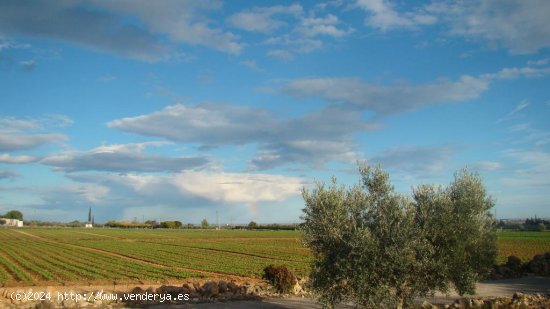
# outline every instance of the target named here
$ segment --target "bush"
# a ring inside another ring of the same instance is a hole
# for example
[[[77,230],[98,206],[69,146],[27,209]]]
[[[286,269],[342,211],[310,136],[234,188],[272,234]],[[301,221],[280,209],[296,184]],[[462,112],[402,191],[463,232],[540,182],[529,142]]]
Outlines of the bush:
[[[522,263],[520,258],[516,256],[508,256],[506,266],[513,270],[514,271],[521,271],[522,267]]]
[[[545,253],[547,254],[542,254],[534,256],[527,266],[530,272],[531,272],[538,275],[550,276],[550,253]]]
[[[264,273],[263,278],[267,280],[276,288],[277,292],[282,293],[288,293],[292,292],[294,286],[297,282],[297,279],[295,275],[290,269],[285,266],[280,266],[270,265],[264,268]]]

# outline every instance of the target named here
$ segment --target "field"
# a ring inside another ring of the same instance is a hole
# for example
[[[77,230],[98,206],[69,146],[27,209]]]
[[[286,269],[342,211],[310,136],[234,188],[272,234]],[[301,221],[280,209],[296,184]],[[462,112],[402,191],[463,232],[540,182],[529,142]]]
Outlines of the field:
[[[301,246],[299,232],[289,231],[256,231],[234,230],[220,231],[180,230],[68,229],[0,229],[0,285],[73,284],[147,282],[174,281],[191,278],[226,277],[246,279],[261,277],[262,269],[269,264],[284,264],[295,270],[298,275],[306,275],[311,257],[309,251]],[[550,233],[526,232],[501,232],[499,236],[500,262],[508,255],[516,255],[526,260],[539,253],[550,251]]]
[[[499,253],[498,262],[505,262],[507,256],[514,255],[519,257],[524,262],[528,261],[535,255],[547,252],[550,252],[550,232],[525,232],[503,231],[498,234],[498,241]]]
[[[0,283],[7,285],[18,285],[60,283],[81,283],[122,282],[177,280],[195,277],[225,277],[260,278],[264,267],[270,264],[283,264],[293,268],[300,276],[307,272],[310,258],[309,251],[301,247],[298,232],[290,231],[264,231],[254,232],[242,230],[213,231],[193,230],[133,230],[111,229],[68,229],[0,229]]]

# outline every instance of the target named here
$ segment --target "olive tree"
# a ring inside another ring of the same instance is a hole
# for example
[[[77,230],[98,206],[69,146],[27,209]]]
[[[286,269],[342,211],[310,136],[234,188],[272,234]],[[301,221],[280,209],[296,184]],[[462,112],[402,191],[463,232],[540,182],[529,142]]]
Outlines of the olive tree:
[[[363,165],[359,167],[361,182],[349,188],[338,184],[334,177],[330,186],[320,182],[311,190],[303,189],[305,205],[303,218],[304,244],[311,249],[314,257],[310,279],[311,287],[325,307],[332,308],[339,303],[352,301],[358,308],[403,307],[410,306],[416,296],[430,295],[437,291],[447,292],[454,288],[459,294],[473,293],[477,281],[490,270],[496,257],[496,236],[490,208],[495,204],[487,194],[480,177],[465,170],[456,174],[453,182],[446,188],[422,185],[414,189],[412,198],[396,193],[389,181],[389,175],[380,168]]]

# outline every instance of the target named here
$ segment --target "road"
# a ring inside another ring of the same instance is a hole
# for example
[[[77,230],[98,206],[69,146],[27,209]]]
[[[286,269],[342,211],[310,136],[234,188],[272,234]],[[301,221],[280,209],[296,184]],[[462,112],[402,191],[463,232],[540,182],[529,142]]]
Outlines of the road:
[[[291,298],[271,298],[260,301],[238,301],[213,303],[193,304],[171,305],[160,305],[149,307],[151,309],[212,309],[320,309],[321,307],[314,300],[307,298],[289,297]],[[478,284],[476,297],[511,297],[514,292],[539,293],[550,294],[550,278],[546,277],[529,276],[522,278],[501,280],[489,281]],[[459,296],[455,294],[447,296],[437,295],[436,297],[427,299],[429,301],[437,304],[450,303]],[[342,306],[339,308],[353,308],[350,306]]]

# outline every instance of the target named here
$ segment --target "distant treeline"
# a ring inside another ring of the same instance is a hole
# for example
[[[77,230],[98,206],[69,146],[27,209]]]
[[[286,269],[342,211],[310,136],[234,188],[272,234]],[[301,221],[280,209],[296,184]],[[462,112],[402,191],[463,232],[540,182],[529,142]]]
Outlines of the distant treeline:
[[[116,221],[112,220],[104,224],[94,223],[94,227],[124,228],[133,229],[213,229],[217,229],[217,225],[193,224],[189,223],[185,224],[179,221],[165,221],[159,222],[152,220],[143,222],[131,221]],[[251,222],[247,225],[223,225],[219,227],[222,229],[232,229],[265,230],[295,230],[299,229],[299,224],[258,224],[254,222]],[[84,227],[88,222],[73,221],[71,222],[58,222],[33,220],[31,221],[25,221],[25,226],[38,227]]]
[[[537,231],[544,231],[550,228],[550,220],[546,219],[536,218],[529,218],[523,221],[499,220],[497,224],[497,228],[514,230]]]
[[[250,224],[248,225],[238,226],[234,226],[233,229],[242,229],[261,230],[297,230],[300,226],[296,224]]]
[[[25,225],[25,226],[36,227],[84,227],[87,222],[74,221],[68,222],[43,221],[37,220],[26,220],[28,221],[24,221]],[[100,227],[104,225],[100,224],[94,224],[94,226]]]

